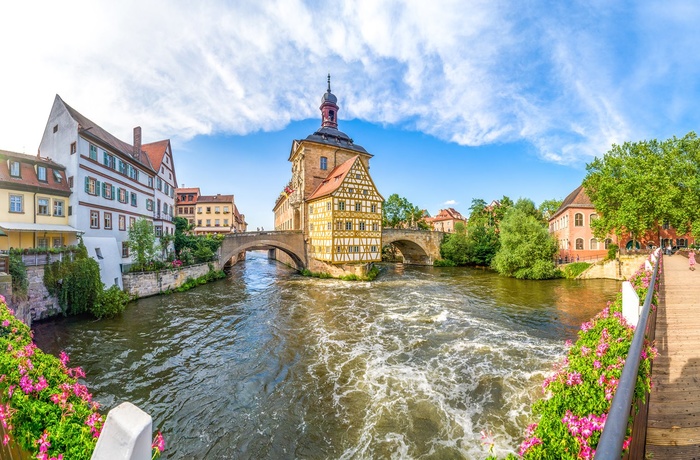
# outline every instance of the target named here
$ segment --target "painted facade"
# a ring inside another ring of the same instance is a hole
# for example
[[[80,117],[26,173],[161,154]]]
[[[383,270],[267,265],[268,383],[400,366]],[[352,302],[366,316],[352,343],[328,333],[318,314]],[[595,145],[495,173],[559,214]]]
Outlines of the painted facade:
[[[167,235],[173,235],[175,230],[173,219],[175,215],[174,200],[177,184],[171,147],[169,139],[157,142],[143,145],[142,148],[147,155],[153,168],[156,172],[154,184],[154,193],[152,215],[156,236]]]
[[[174,194],[169,190],[177,187],[169,142],[165,141],[145,145],[156,150],[163,146],[163,158],[167,158],[170,170],[163,168],[163,172],[156,171],[143,147],[141,128],[136,126],[133,131],[133,143],[127,143],[117,138],[69,106],[57,95],[54,101],[39,147],[40,154],[66,166],[67,181],[72,192],[68,205],[68,224],[81,231],[90,256],[96,259],[101,267],[102,280],[108,287],[116,283],[121,287],[121,264],[130,263],[131,259],[128,244],[128,228],[139,218],[144,218],[170,232],[173,228],[170,218],[163,216],[163,209],[171,216],[174,203]],[[160,200],[161,217],[157,219],[156,200]],[[157,194],[156,184],[160,181],[162,188]]]
[[[190,225],[195,226],[196,224],[196,206],[198,198],[200,195],[200,188],[178,188],[176,191],[176,216],[187,219]]]
[[[77,228],[71,227],[68,220],[68,209],[71,193],[64,166],[47,158],[0,150],[0,234],[0,250],[7,250],[11,248],[56,248],[77,243],[76,235],[80,232]]]
[[[434,231],[440,231],[450,233],[454,233],[455,223],[460,222],[466,226],[468,220],[453,208],[448,208],[446,209],[441,209],[435,217],[426,217],[424,220],[431,226]]]
[[[381,210],[383,199],[372,182],[369,161],[373,156],[352,140],[348,135],[338,130],[338,112],[337,97],[331,92],[329,75],[327,92],[322,96],[320,108],[322,121],[321,128],[303,140],[293,140],[288,160],[292,163],[292,178],[283,189],[273,208],[275,230],[303,230],[308,244],[307,248],[311,258],[325,262],[336,264],[366,263],[380,260],[381,246]]]

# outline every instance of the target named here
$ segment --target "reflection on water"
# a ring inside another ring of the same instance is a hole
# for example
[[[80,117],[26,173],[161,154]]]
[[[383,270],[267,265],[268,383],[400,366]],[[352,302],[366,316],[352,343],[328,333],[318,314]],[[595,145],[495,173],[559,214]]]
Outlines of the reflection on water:
[[[168,441],[167,458],[483,458],[486,452],[478,434],[483,429],[494,431],[497,453],[504,454],[517,445],[528,421],[528,410],[545,372],[563,355],[563,340],[575,337],[578,326],[599,311],[618,289],[617,282],[600,280],[528,282],[502,278],[488,271],[446,268],[387,267],[373,283],[306,278],[259,255],[249,255],[248,261],[235,267],[230,278],[186,292],[138,300],[119,318],[97,321],[81,318],[67,318],[35,325],[36,339],[41,348],[56,355],[64,348],[71,356],[71,362],[84,367],[96,398],[108,409],[127,399],[150,413]]]

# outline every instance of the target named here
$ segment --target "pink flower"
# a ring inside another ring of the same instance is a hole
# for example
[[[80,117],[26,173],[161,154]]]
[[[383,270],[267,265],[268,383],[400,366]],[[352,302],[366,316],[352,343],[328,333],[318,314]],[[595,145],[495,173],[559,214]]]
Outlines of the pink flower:
[[[596,360],[595,360],[593,364],[594,368],[598,369],[602,366],[601,365],[600,361]]]
[[[574,373],[569,373],[567,376],[567,382],[566,380],[567,385],[572,386],[582,383],[582,379],[581,374],[577,372],[572,372]]]
[[[60,360],[63,366],[66,367],[66,366],[69,361],[69,356],[65,351],[61,351],[60,354]]]
[[[152,444],[152,448],[157,450],[159,452],[157,453],[162,453],[165,449],[165,442],[161,432],[159,431],[158,431],[154,439]]]
[[[542,440],[536,437],[531,437],[524,440],[519,449],[519,454],[522,456],[530,449],[534,446],[540,444],[542,444]]]
[[[5,327],[9,327],[10,323],[8,320],[3,320],[2,322],[2,326]]]
[[[590,353],[591,349],[587,347],[583,346],[581,348],[581,354],[582,356],[586,356]]]
[[[5,445],[7,445],[9,443],[10,439],[9,435],[7,434],[5,434],[3,438],[2,444]]]

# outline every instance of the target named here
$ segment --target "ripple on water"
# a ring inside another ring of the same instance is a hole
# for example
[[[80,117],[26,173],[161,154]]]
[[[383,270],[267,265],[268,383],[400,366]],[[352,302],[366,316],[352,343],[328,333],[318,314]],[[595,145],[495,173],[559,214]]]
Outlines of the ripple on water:
[[[69,351],[72,364],[84,366],[94,396],[108,408],[129,399],[151,414],[168,441],[167,458],[480,458],[486,453],[478,432],[491,429],[496,441],[496,452],[502,455],[517,445],[528,422],[528,409],[551,362],[562,357],[564,338],[574,338],[576,326],[600,309],[618,286],[610,283],[573,284],[560,282],[534,284],[506,280],[484,271],[406,267],[398,272],[389,267],[374,283],[345,282],[300,277],[291,270],[251,254],[246,262],[235,267],[230,278],[187,292],[138,300],[119,318],[99,321],[71,318],[35,325],[37,343],[48,352]]]

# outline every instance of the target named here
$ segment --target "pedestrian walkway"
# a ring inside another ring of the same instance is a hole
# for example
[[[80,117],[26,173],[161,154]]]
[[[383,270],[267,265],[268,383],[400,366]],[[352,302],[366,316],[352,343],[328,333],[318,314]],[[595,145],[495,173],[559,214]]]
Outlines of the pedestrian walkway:
[[[652,389],[649,402],[646,445],[646,458],[660,459],[700,459],[700,270],[690,271],[687,258],[678,254],[663,257],[663,280],[656,325],[656,342],[659,353],[653,363],[652,376]]]

